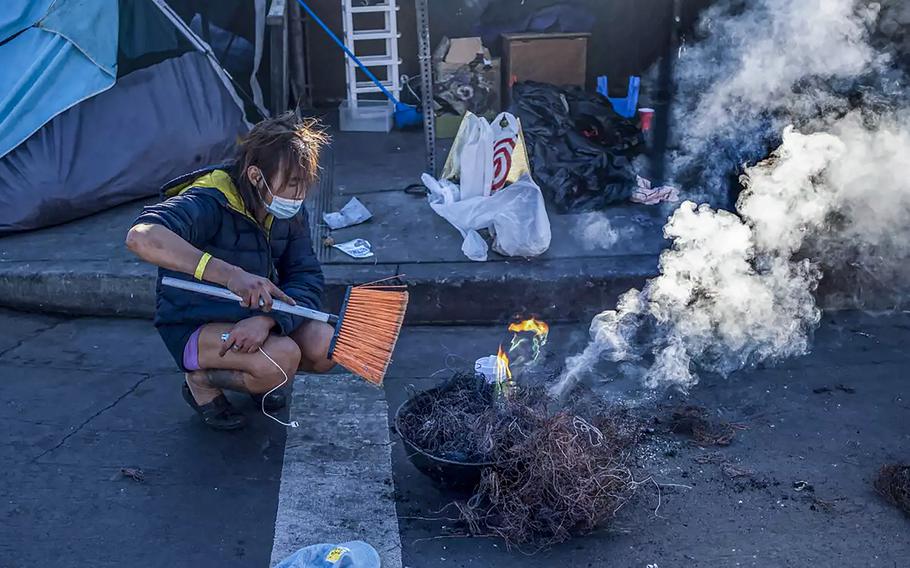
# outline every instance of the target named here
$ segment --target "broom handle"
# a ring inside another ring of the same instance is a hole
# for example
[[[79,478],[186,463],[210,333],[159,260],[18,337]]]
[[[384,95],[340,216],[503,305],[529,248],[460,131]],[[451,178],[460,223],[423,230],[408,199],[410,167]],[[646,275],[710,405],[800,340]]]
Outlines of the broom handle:
[[[162,277],[162,285],[203,294],[228,300],[241,301],[240,297],[227,289],[170,277]],[[313,320],[334,324],[338,318],[334,315],[298,306],[293,306],[276,299],[273,303],[273,309],[279,311]]]
[[[393,95],[371,71],[322,20],[304,0],[297,0],[299,4],[308,14],[329,36],[361,69],[383,93],[386,97],[396,105],[401,104],[399,100]]]

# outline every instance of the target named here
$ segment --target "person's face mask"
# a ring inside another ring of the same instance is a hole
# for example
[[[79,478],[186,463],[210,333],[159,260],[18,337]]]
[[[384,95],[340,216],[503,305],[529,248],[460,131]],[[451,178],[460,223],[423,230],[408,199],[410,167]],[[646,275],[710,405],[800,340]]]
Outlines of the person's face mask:
[[[271,203],[267,203],[263,200],[266,210],[275,217],[281,219],[289,219],[294,217],[301,209],[303,204],[303,200],[295,200],[281,197],[274,194],[271,190],[261,170],[260,171],[260,177],[268,192],[272,198]]]

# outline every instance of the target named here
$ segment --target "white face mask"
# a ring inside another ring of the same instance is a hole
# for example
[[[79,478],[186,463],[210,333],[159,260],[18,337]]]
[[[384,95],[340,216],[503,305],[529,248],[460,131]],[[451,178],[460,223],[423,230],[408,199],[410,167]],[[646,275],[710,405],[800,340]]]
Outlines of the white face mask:
[[[275,217],[281,219],[289,219],[298,214],[303,204],[303,200],[294,200],[280,197],[275,195],[271,190],[261,170],[260,175],[262,181],[272,198],[271,203],[267,203],[263,200],[266,210]]]

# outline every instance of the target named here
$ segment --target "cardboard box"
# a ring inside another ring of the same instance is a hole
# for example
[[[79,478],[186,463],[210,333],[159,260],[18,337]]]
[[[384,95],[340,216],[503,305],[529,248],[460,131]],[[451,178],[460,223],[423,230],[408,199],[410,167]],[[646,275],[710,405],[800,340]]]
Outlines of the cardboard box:
[[[569,85],[585,86],[587,67],[587,49],[590,33],[520,33],[518,34],[503,34],[503,91],[507,107],[511,99],[511,87],[515,82],[536,81],[560,86]]]
[[[466,38],[454,38],[449,40],[449,47],[443,61],[448,64],[466,64],[472,62],[478,55],[483,56],[489,59],[489,52],[483,48],[481,37],[470,37]]]
[[[434,86],[434,98],[446,108],[456,108],[456,113],[446,112],[437,114],[436,123],[436,138],[452,138],[456,135],[465,110],[490,119],[496,116],[501,108],[501,87],[502,83],[501,60],[491,58],[489,50],[483,47],[481,38],[477,37],[443,39],[434,52],[435,75]],[[471,95],[462,95],[463,88]]]
[[[479,59],[485,63],[492,62],[499,68],[499,59],[493,60],[489,50],[483,47],[479,37],[471,37],[467,38],[444,38],[437,47],[434,53],[434,59],[436,75],[436,81],[442,82],[464,67]]]

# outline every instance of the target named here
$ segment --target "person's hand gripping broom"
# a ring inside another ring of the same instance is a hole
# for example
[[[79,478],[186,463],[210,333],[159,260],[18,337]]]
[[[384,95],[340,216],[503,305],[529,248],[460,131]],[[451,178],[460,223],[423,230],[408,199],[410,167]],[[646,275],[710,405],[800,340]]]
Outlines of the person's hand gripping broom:
[[[328,357],[352,372],[377,385],[381,385],[388,368],[403,322],[408,302],[408,293],[405,285],[383,285],[376,282],[348,288],[344,303],[338,316],[298,306],[293,306],[275,299],[272,309],[335,325],[335,332],[329,348]],[[242,298],[223,288],[165,276],[162,280],[163,285],[239,302]]]

